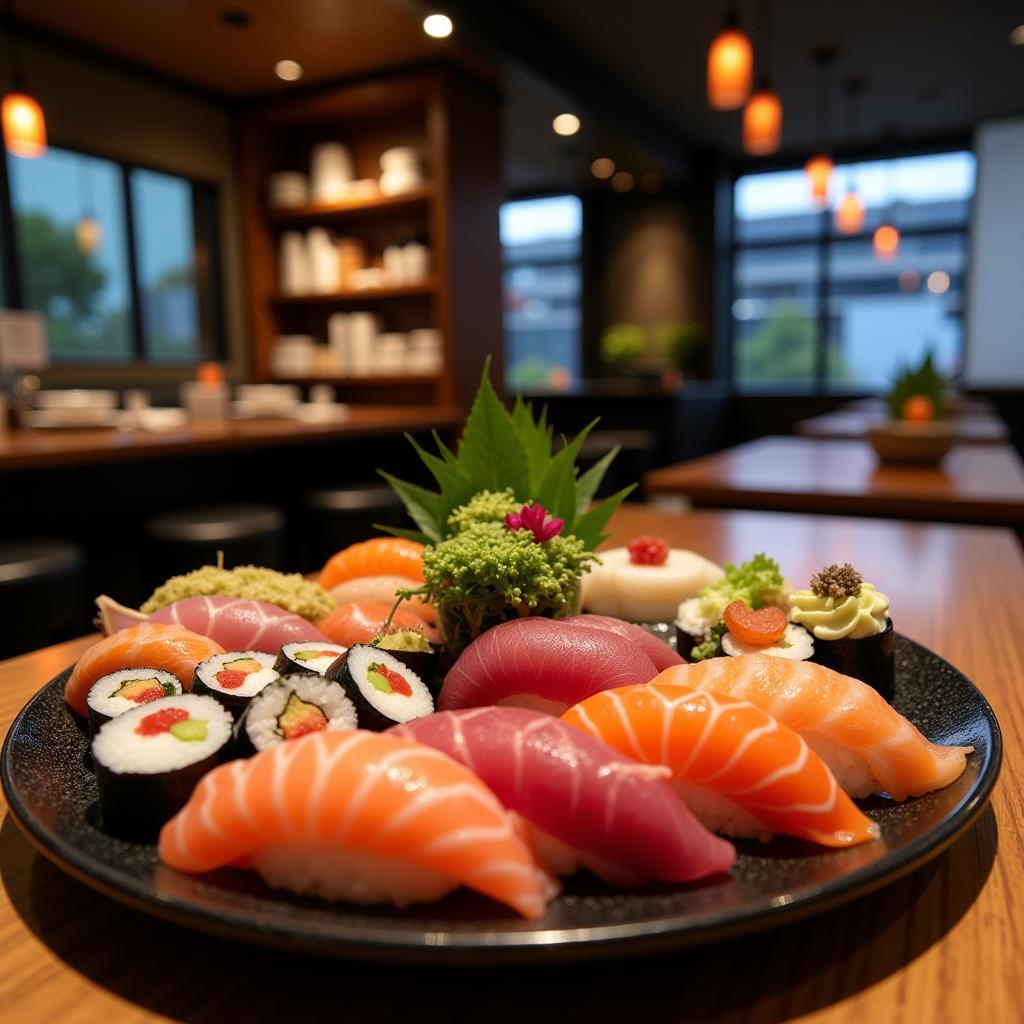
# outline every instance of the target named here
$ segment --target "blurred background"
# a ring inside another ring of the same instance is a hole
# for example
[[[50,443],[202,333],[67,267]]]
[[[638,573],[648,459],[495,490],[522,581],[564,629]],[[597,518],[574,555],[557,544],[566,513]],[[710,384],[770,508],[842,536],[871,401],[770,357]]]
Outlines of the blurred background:
[[[343,539],[398,514],[374,475],[378,466],[414,473],[404,433],[456,432],[487,355],[503,388],[547,405],[558,430],[572,433],[600,414],[583,461],[620,449],[607,489],[644,478],[636,497],[783,509],[778,494],[711,483],[644,475],[780,435],[813,446],[764,459],[769,478],[810,457],[812,478],[862,472],[862,494],[902,486],[926,504],[864,506],[861,513],[1024,527],[1024,20],[1021,5],[1000,0],[833,4],[780,0],[696,4],[562,0],[427,4],[404,0],[156,0],[7,2],[0,17],[5,156],[0,165],[0,484],[3,488],[0,582],[16,605],[38,581],[64,580],[65,608],[45,637],[11,634],[0,655],[87,629],[90,595],[105,589],[132,603],[206,545],[306,572]],[[949,504],[966,479],[978,492],[970,509]],[[810,511],[841,512],[844,497],[835,497]]]

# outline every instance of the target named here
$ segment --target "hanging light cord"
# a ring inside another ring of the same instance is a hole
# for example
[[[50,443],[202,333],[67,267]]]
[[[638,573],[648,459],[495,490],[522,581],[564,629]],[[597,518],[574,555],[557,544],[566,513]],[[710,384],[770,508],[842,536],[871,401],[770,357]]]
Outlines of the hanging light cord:
[[[24,92],[24,77],[22,68],[18,34],[15,28],[15,21],[14,0],[6,0],[6,13],[8,25],[8,44],[13,92]]]
[[[831,101],[830,70],[836,52],[830,47],[823,47],[815,53],[817,68],[817,89],[815,113],[815,147],[823,153],[828,150],[831,122]]]
[[[763,54],[758,88],[766,91],[770,86],[770,77],[769,73],[771,48],[771,0],[760,0],[758,9],[757,30],[757,35],[760,45],[760,49]]]

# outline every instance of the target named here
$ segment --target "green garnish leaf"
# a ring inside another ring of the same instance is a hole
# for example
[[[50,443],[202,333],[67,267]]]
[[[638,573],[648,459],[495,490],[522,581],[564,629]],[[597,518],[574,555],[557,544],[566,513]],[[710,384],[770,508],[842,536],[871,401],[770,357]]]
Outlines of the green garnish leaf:
[[[593,550],[612,534],[603,531],[614,512],[628,495],[636,488],[637,484],[631,484],[603,501],[592,509],[580,515],[575,521],[572,532],[584,545],[589,550]]]
[[[738,566],[728,562],[724,567],[726,573],[722,580],[704,586],[699,595],[701,614],[705,621],[720,619],[728,605],[736,600],[740,600],[755,610],[767,605],[783,586],[783,580],[778,564],[764,553],[760,553]]]

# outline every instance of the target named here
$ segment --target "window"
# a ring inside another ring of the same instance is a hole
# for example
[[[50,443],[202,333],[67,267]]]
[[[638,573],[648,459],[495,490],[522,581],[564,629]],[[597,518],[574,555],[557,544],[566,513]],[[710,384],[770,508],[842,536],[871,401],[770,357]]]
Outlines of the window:
[[[51,359],[54,363],[103,364],[143,361],[186,364],[221,354],[213,239],[217,230],[214,187],[52,146],[41,159],[8,158],[16,272],[4,275],[8,305],[40,311],[45,316]]]
[[[581,370],[581,269],[582,203],[577,196],[564,195],[508,202],[501,207],[501,240],[503,249],[506,356],[506,384],[512,390],[552,384],[561,385],[579,377]]]
[[[732,253],[731,331],[734,381],[740,390],[784,390],[810,393],[878,390],[884,388],[900,366],[931,351],[946,374],[958,374],[963,362],[963,304],[968,226],[975,175],[975,156],[964,151],[839,165],[830,184],[830,207],[821,211],[813,205],[803,170],[750,174],[737,179],[733,192],[734,242]],[[859,234],[843,235],[834,227],[835,204],[853,188],[865,207],[865,225]],[[876,227],[892,223],[901,233],[897,253],[887,260],[875,255],[872,238]]]

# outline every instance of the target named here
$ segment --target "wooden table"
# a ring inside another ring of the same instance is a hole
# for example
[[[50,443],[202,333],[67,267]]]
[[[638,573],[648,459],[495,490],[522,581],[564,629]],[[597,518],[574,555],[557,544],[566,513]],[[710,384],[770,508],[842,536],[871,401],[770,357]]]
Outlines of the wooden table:
[[[937,467],[882,464],[865,441],[830,441],[791,437],[767,437],[699,459],[652,471],[644,476],[643,485],[648,495],[667,494],[682,495],[698,506],[893,517],[909,519],[1003,525],[1018,529],[1024,528],[1024,464],[1011,446],[955,446]]]
[[[7,815],[0,830],[0,1016],[13,1022],[126,1023],[169,1019],[222,1024],[226,1021],[523,1022],[776,1022],[798,1018],[847,1024],[915,1024],[963,1020],[1002,1024],[1022,1020],[1024,908],[1024,703],[1021,699],[1024,634],[1017,623],[1024,600],[1024,565],[1015,537],[1003,530],[757,513],[698,512],[674,517],[631,506],[616,515],[614,544],[640,533],[655,533],[716,558],[740,560],[763,548],[776,556],[791,579],[802,581],[827,560],[852,560],[891,596],[897,628],[947,657],[975,680],[995,707],[1006,740],[1006,757],[992,803],[972,830],[929,865],[873,895],[782,929],[699,949],[606,963],[511,969],[419,969],[329,961],[253,948],[161,923],[103,898],[65,876],[34,851]],[[87,638],[0,664],[0,722],[6,725],[32,693],[86,648]]]
[[[885,411],[846,408],[837,411],[798,421],[793,428],[795,433],[802,436],[831,440],[864,439],[871,427],[887,422],[889,417]],[[964,414],[949,420],[955,429],[958,443],[984,445],[1001,444],[1009,440],[1008,426],[996,415]]]
[[[385,435],[399,435],[404,431],[444,430],[464,421],[464,411],[446,407],[389,405],[385,406],[351,406],[346,418],[326,423],[309,423],[288,419],[229,420],[222,423],[196,424],[165,431],[129,430],[38,430],[23,429],[0,435],[0,471],[30,469],[139,460],[165,456],[209,454],[281,447]]]

